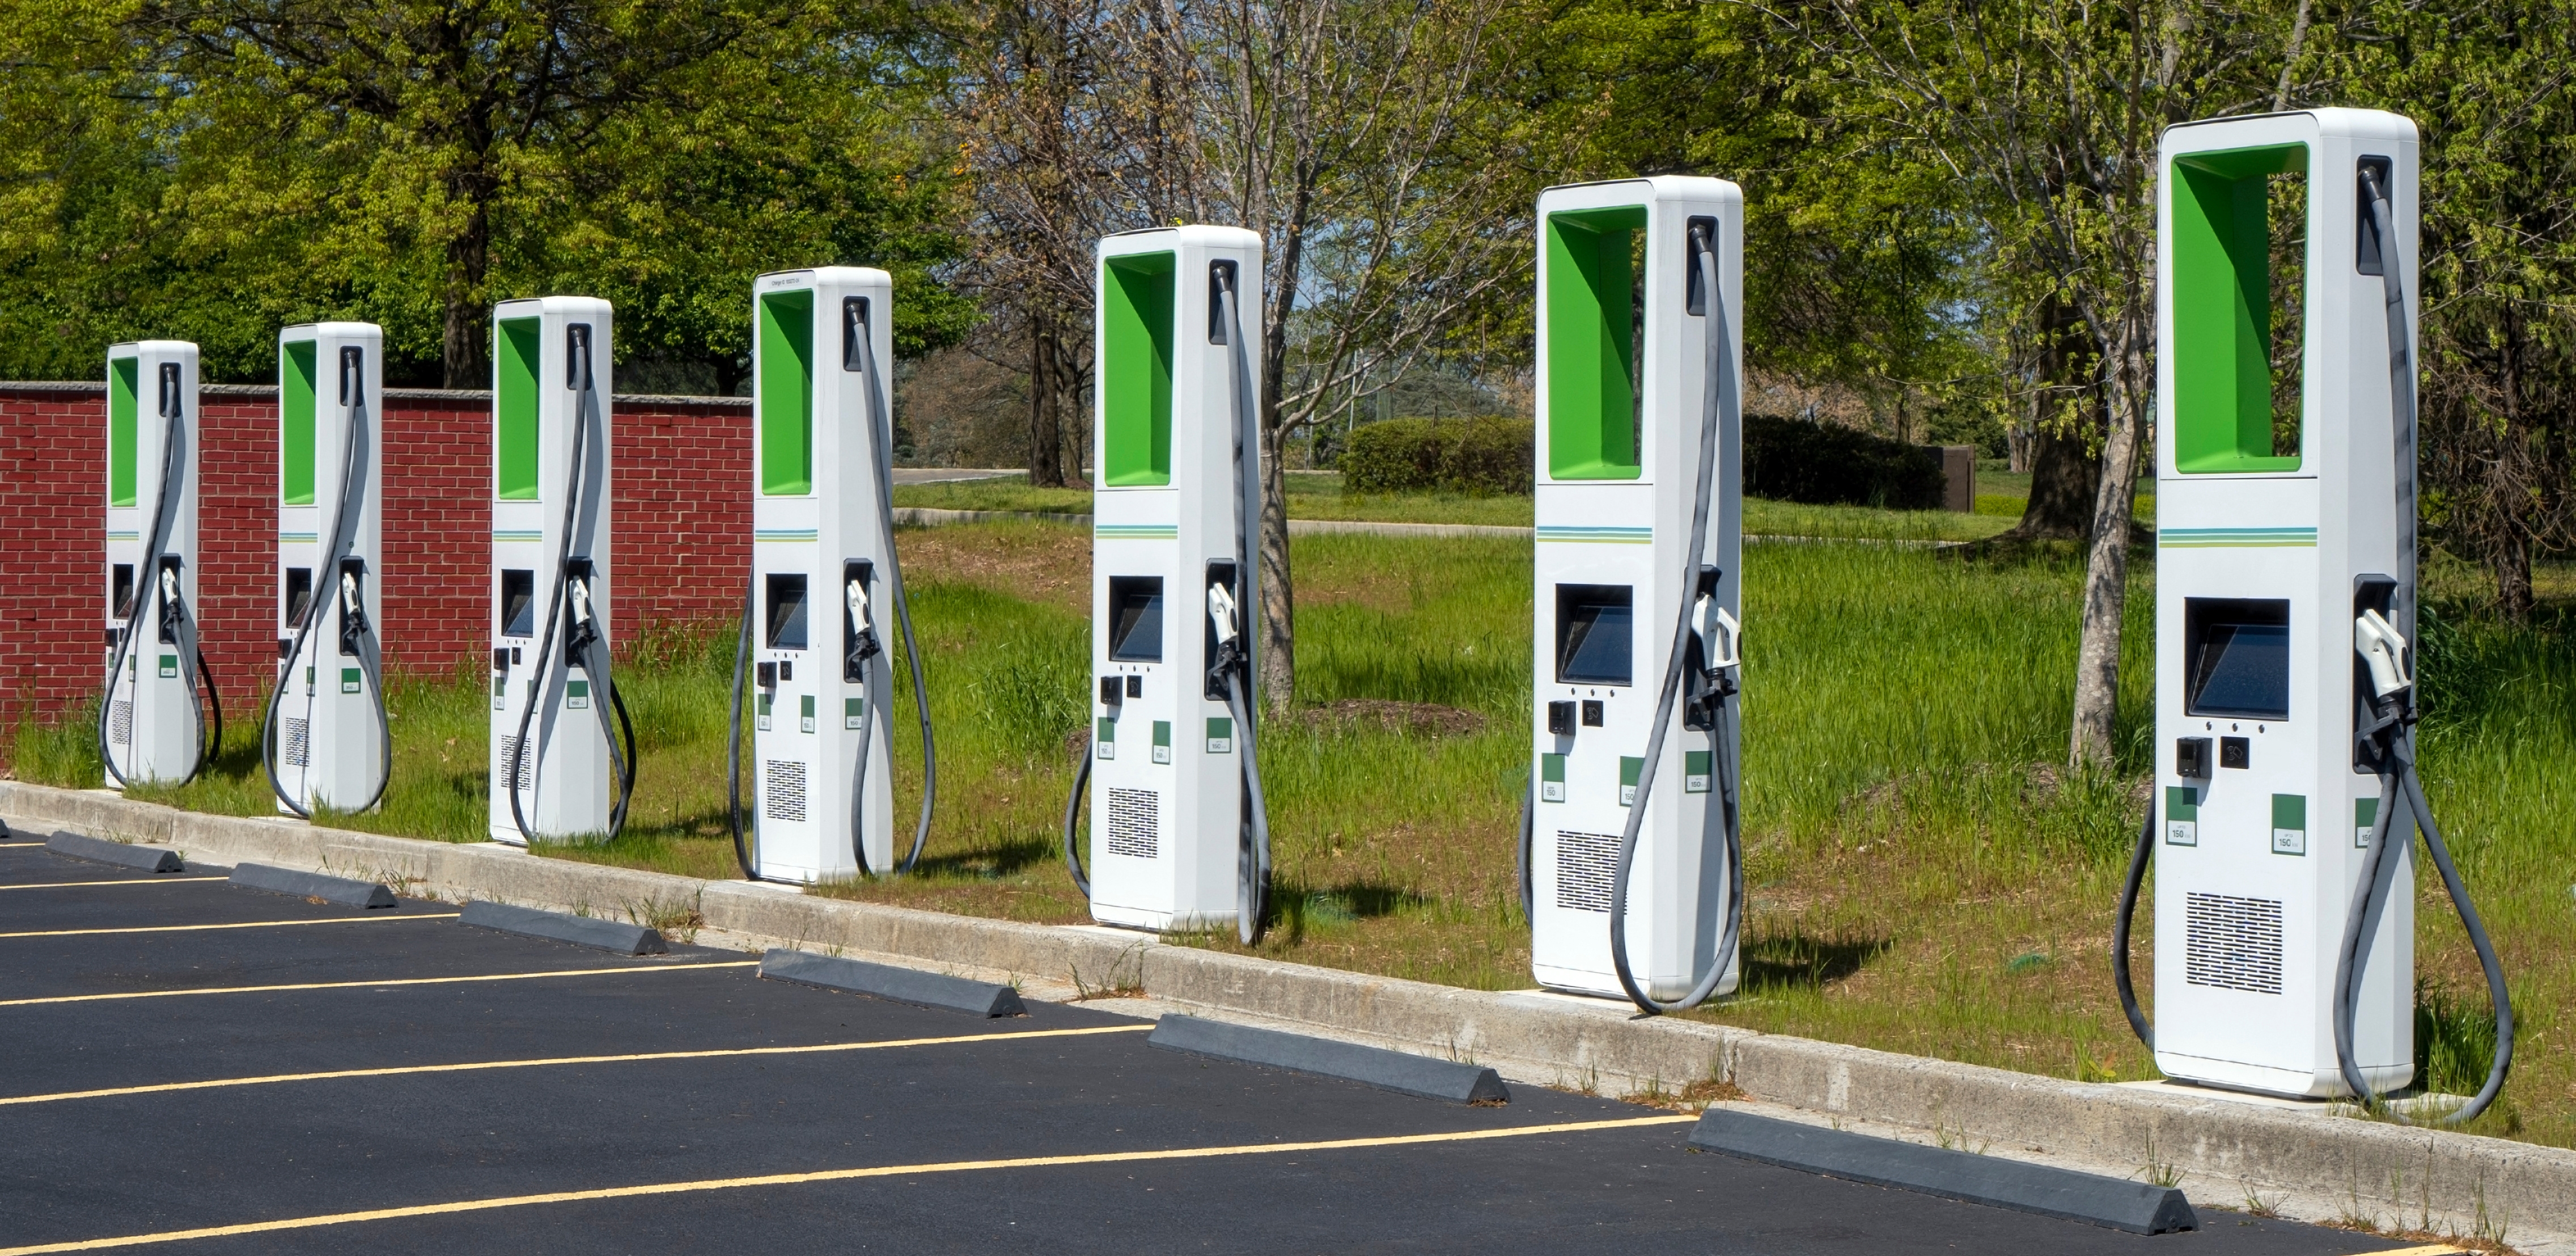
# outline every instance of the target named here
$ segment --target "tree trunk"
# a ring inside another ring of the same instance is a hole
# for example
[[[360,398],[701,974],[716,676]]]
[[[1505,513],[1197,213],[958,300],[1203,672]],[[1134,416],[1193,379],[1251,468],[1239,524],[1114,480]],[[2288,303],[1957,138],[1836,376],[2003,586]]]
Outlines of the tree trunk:
[[[2094,375],[2075,309],[2052,297],[2043,303],[2040,313],[2040,350],[2034,381],[2037,387],[2030,424],[2031,489],[2022,518],[2005,536],[2014,540],[2073,540],[2091,537],[2099,478],[2100,458],[2088,451],[2091,423],[2072,432],[2050,422],[2047,399],[2056,389],[2089,381]]]
[[[1264,506],[1259,529],[1259,561],[1263,576],[1260,614],[1262,621],[1260,689],[1266,714],[1283,718],[1293,707],[1294,687],[1293,583],[1290,572],[1289,538],[1284,507],[1283,441],[1277,427],[1264,423],[1260,435]]]
[[[1052,312],[1034,302],[1029,314],[1032,335],[1030,387],[1031,439],[1027,481],[1033,486],[1062,487],[1067,482],[1063,465],[1060,408],[1062,390],[1058,340]]]
[[[2500,541],[2488,558],[2496,584],[2498,611],[2505,619],[2515,624],[2527,624],[2535,606],[2531,544],[2529,537],[2519,528],[2508,525],[2501,533]]]
[[[2114,761],[2120,654],[2137,464],[2147,417],[2149,330],[2143,312],[2132,310],[2118,320],[2119,335],[2106,347],[2106,362],[2116,365],[2111,378],[2112,413],[2097,487],[2082,609],[2069,760],[2071,765],[2108,764]]]
[[[451,389],[482,389],[492,387],[488,349],[489,311],[482,295],[488,268],[488,214],[479,198],[470,212],[463,230],[447,246],[443,301],[442,368],[443,387]],[[469,175],[467,183],[480,183]]]

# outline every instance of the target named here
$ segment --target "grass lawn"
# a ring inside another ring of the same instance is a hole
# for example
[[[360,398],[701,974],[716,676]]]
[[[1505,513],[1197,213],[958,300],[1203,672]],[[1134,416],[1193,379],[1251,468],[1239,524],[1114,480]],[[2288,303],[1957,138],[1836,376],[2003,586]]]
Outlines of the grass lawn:
[[[1746,551],[1747,986],[1742,997],[1692,1015],[1750,1027],[2080,1079],[2154,1076],[2119,1014],[2106,967],[2111,909],[2144,794],[2152,569],[2140,568],[2130,599],[2121,771],[2085,777],[2062,773],[2081,562],[2063,556],[1980,562],[1894,545],[1755,544]],[[1528,941],[1512,884],[1530,645],[1527,541],[1326,535],[1296,540],[1301,713],[1263,732],[1279,877],[1266,956],[1480,988],[1528,987]],[[1084,912],[1058,862],[1058,822],[1087,698],[1088,534],[1077,525],[998,523],[905,532],[902,541],[940,736],[941,808],[922,875],[898,882],[823,887],[829,894],[1031,921],[1075,922]],[[2459,612],[2426,632],[2426,783],[2515,981],[2521,1047],[2506,1097],[2476,1130],[2576,1146],[2576,1057],[2559,1042],[2576,980],[2576,840],[2576,738],[2565,695],[2576,686],[2576,603],[2555,600],[2543,625],[2518,631]],[[622,674],[646,748],[632,828],[615,843],[543,853],[713,877],[734,875],[723,823],[723,710],[733,642],[729,631],[650,638]],[[326,822],[463,841],[480,837],[485,780],[480,674],[398,688],[398,778],[384,812]],[[2463,1091],[2484,1068],[2478,971],[2435,877],[2418,876],[2420,1026],[2434,1086]],[[211,811],[266,811],[246,717],[211,778],[158,797]],[[86,730],[28,727],[17,736],[15,768],[26,779],[93,784]],[[898,720],[898,815],[918,793],[918,747]],[[2427,568],[2435,594],[2467,598],[2475,575],[2438,562]],[[2576,595],[2576,574],[2552,570],[2542,588],[2556,599]],[[2151,938],[2140,937],[2141,988],[2151,988]],[[1236,950],[1230,935],[1180,941]]]
[[[1746,504],[1745,528],[1751,534],[1945,541],[1977,540],[2006,530],[2019,516],[2018,500],[2005,514],[1982,509],[1976,514],[1807,505],[1750,498]],[[1533,525],[1532,498],[1443,494],[1348,495],[1338,472],[1287,472],[1288,514],[1293,519],[1463,523],[1523,527]],[[1045,489],[1028,487],[1023,474],[972,481],[896,486],[895,497],[899,507],[1089,514],[1089,489]]]

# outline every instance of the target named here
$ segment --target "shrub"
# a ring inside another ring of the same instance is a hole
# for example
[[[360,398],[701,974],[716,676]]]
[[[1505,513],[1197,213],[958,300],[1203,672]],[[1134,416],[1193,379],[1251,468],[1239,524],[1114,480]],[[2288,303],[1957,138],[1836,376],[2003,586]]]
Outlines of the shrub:
[[[1479,495],[1529,495],[1533,487],[1535,427],[1533,421],[1485,416],[1462,419],[1398,418],[1361,427],[1352,434],[1341,460],[1346,490],[1353,493],[1437,491]]]
[[[1936,509],[1942,506],[1945,480],[1938,449],[1888,439],[1852,429],[1789,418],[1747,414],[1743,420],[1744,491],[1751,496],[1809,504],[1852,504],[1897,509]]]

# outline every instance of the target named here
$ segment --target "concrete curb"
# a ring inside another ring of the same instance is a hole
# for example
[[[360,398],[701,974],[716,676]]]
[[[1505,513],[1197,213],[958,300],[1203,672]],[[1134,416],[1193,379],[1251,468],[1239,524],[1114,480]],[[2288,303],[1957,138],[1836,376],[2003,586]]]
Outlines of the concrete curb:
[[[1601,1001],[1527,992],[1472,991],[1162,944],[1150,936],[1096,927],[1039,926],[824,898],[742,882],[716,882],[539,857],[496,844],[459,845],[311,827],[288,819],[201,816],[94,792],[0,782],[0,815],[177,847],[216,863],[252,861],[385,881],[406,893],[539,905],[650,924],[682,919],[781,946],[911,957],[931,971],[979,970],[1069,982],[1084,992],[1145,992],[1167,1009],[1492,1066],[1506,1079],[1614,1094],[1676,1091],[1699,1079],[1728,1079],[1753,1098],[1842,1123],[1882,1123],[1924,1137],[2141,1177],[2175,1173],[2202,1198],[2283,1197],[2320,1220],[2347,1213],[2433,1228],[2505,1224],[2525,1251],[2576,1236],[2576,1150],[2367,1122],[2218,1098],[2055,1079],[1664,1017],[1642,1020]]]

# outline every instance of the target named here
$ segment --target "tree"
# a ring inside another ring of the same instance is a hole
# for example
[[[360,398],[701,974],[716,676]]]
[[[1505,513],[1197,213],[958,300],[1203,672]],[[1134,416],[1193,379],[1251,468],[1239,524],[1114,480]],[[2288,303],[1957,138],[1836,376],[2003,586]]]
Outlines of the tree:
[[[981,180],[984,287],[1042,307],[1058,328],[1088,330],[1093,242],[1108,232],[1186,220],[1244,225],[1266,241],[1258,314],[1264,351],[1260,422],[1267,502],[1261,522],[1263,687],[1274,712],[1293,701],[1293,584],[1284,511],[1283,451],[1299,432],[1322,419],[1357,379],[1402,373],[1487,302],[1520,300],[1509,281],[1527,268],[1522,222],[1533,191],[1526,163],[1511,160],[1517,117],[1484,87],[1504,0],[1422,0],[1392,8],[1350,0],[1291,0],[1199,8],[1132,0],[1037,0],[976,15],[977,74],[962,111],[974,124],[973,160]]]
[[[2262,108],[2283,62],[2290,19],[2251,4],[2227,7],[2168,0],[2117,0],[2107,7],[2070,0],[1934,0],[1915,6],[1864,5],[1857,0],[1817,0],[1791,20],[1827,65],[1856,83],[1847,106],[1893,140],[1922,146],[1970,188],[2002,271],[2046,281],[2032,284],[2073,308],[2092,337],[2105,385],[2107,420],[2091,516],[2069,760],[2108,761],[2113,757],[2119,651],[2135,485],[2153,388],[2155,203],[2158,139],[2167,124]]]
[[[2335,15],[2306,67],[2314,78],[2296,85],[2300,97],[2374,105],[2414,116],[2422,136],[2419,341],[2424,361],[2420,427],[2425,514],[2432,534],[2482,564],[2494,579],[2497,606],[2509,619],[2525,619],[2534,607],[2533,557],[2576,544],[2576,305],[2576,175],[2576,87],[2566,62],[2567,31],[2576,28],[2576,7],[2565,0],[2507,0],[2475,6],[2418,6],[2369,0]]]

